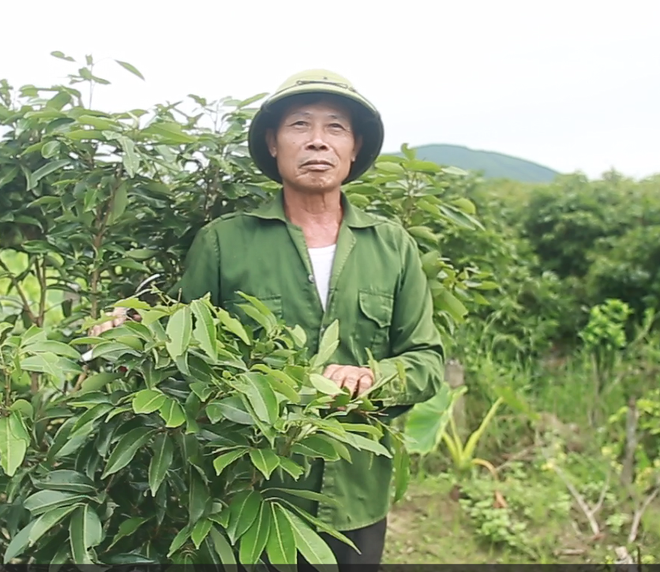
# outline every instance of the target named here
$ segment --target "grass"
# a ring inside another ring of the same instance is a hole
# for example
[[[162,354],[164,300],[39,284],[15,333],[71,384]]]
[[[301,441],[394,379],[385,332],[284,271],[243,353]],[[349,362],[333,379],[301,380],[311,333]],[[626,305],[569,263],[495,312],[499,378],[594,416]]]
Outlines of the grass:
[[[549,474],[540,472],[522,479],[514,474],[497,487],[507,507],[497,506],[494,496],[487,494],[480,498],[479,493],[491,490],[492,483],[478,478],[465,487],[462,497],[473,495],[479,500],[457,499],[453,481],[445,474],[413,480],[407,494],[390,512],[384,559],[385,564],[473,564],[496,563],[519,564],[601,564],[614,561],[616,547],[626,546],[627,529],[609,530],[603,524],[604,535],[593,539],[584,519],[561,484]],[[653,555],[660,554],[660,502],[655,502],[647,512],[638,544],[647,563],[653,563]],[[628,546],[630,553],[635,554],[635,546]],[[516,534],[516,527],[523,527]]]
[[[596,397],[590,363],[578,355],[558,367],[536,364],[500,363],[488,356],[481,356],[466,367],[468,430],[476,428],[497,395],[496,387],[505,387],[518,397],[522,397],[541,419],[534,428],[527,416],[511,407],[503,406],[477,448],[477,455],[500,467],[497,484],[485,471],[477,470],[457,486],[451,472],[451,461],[444,447],[423,460],[424,471],[415,475],[406,495],[391,511],[384,561],[390,564],[450,564],[517,563],[592,564],[613,563],[617,558],[615,549],[624,546],[633,557],[639,548],[644,563],[660,563],[660,496],[646,509],[636,541],[629,545],[628,539],[634,508],[616,476],[607,477],[611,461],[602,452],[611,447],[621,455],[625,438],[623,425],[608,422],[609,417],[627,403],[622,383],[612,383],[601,397]],[[559,461],[563,472],[591,508],[597,504],[605,483],[609,483],[601,508],[595,516],[601,533],[594,536],[587,518],[564,482],[547,464],[543,451],[549,452],[552,442],[559,447],[550,455]],[[653,400],[651,389],[658,384],[653,369],[638,358],[621,364],[617,377],[628,384],[631,371],[640,378],[642,394]],[[659,469],[660,461],[654,452],[648,461]],[[655,442],[657,438],[648,433],[645,439]],[[419,466],[419,459],[413,459],[413,469]],[[648,431],[640,425],[639,436]]]

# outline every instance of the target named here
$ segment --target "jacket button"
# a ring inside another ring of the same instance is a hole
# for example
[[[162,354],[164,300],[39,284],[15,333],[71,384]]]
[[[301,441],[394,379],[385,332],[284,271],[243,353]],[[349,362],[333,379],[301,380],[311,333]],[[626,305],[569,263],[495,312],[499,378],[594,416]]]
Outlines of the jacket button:
[[[308,277],[308,279],[310,283],[314,283],[314,275],[312,274],[311,273]]]

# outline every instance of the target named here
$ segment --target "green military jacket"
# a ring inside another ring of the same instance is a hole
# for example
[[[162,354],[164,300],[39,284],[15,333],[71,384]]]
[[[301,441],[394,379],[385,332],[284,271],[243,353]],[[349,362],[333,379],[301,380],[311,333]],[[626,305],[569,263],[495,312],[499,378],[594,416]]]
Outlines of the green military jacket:
[[[302,229],[290,223],[285,214],[281,190],[274,199],[253,211],[226,215],[205,226],[197,235],[186,258],[184,274],[174,289],[186,303],[210,293],[212,303],[232,312],[245,301],[236,291],[257,297],[289,325],[299,325],[305,330],[311,355],[317,352],[319,340],[327,326],[338,318],[340,343],[329,364],[368,366],[367,347],[378,362],[383,376],[396,371],[395,359],[401,360],[406,370],[406,385],[395,397],[397,406],[410,406],[434,397],[443,379],[443,350],[440,336],[433,322],[432,300],[415,241],[399,224],[353,207],[342,193],[343,218],[338,237],[325,312],[316,288],[311,263]],[[386,516],[390,507],[390,490],[393,471],[392,460],[363,451],[351,450],[352,463],[342,460],[328,463],[318,460],[308,477],[277,484],[320,492],[334,498],[339,506],[293,499],[297,504],[337,530],[347,531],[373,524]]]

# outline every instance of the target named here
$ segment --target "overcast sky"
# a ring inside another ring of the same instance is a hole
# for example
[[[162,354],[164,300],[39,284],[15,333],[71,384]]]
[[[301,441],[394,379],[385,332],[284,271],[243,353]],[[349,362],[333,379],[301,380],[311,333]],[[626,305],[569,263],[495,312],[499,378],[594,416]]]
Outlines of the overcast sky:
[[[347,76],[381,111],[386,125],[385,151],[394,151],[402,144],[448,143],[515,155],[564,172],[580,170],[595,178],[611,167],[637,178],[660,172],[660,0],[380,0],[260,0],[170,1],[134,0],[92,1],[2,0],[0,74],[15,85],[60,82],[73,69],[48,54],[57,49],[82,60],[85,54],[130,61],[147,77],[144,83],[107,60],[99,65],[96,73],[114,82],[96,94],[95,106],[110,110],[149,106],[157,102],[175,101],[192,93],[212,99],[229,95],[242,98],[273,90],[290,74],[312,67],[323,67]]]

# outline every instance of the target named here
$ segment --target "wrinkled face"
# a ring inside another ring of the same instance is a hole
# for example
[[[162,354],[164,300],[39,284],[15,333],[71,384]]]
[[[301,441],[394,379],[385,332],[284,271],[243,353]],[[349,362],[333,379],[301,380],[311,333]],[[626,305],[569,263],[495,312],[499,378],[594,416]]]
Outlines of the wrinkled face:
[[[353,131],[349,110],[340,104],[330,101],[321,101],[316,103],[293,105],[283,113],[277,131],[269,130],[267,134],[267,142],[271,155],[276,158],[279,171],[285,186],[304,192],[321,193],[336,190],[347,176],[360,148],[361,140]]]

